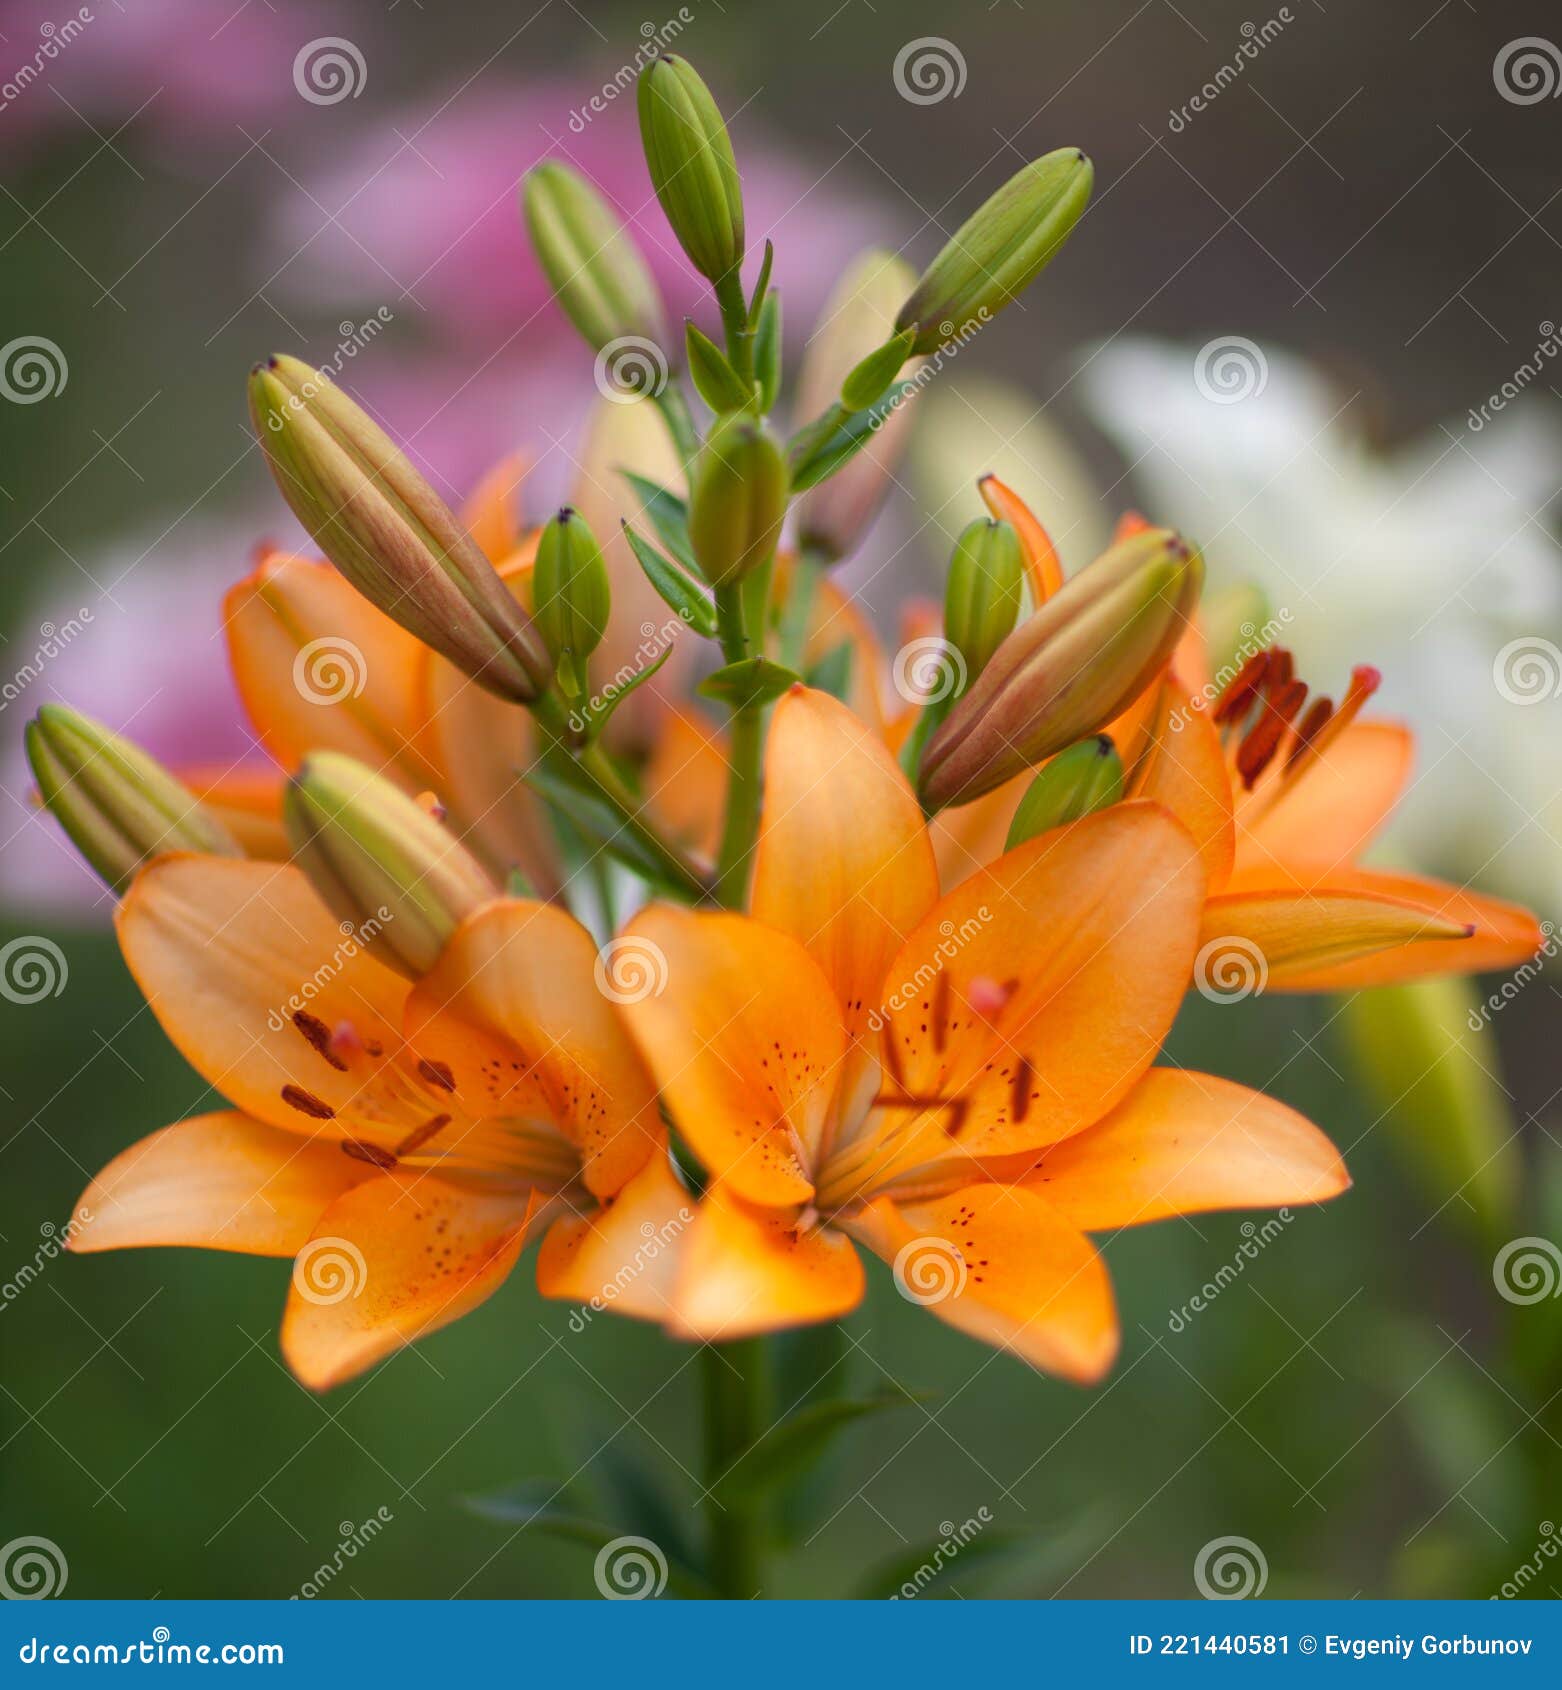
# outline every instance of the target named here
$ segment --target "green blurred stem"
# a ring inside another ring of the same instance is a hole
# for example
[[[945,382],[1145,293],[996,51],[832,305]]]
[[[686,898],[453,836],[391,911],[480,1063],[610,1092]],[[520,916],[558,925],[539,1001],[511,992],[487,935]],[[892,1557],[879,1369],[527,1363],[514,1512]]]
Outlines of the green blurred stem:
[[[704,1478],[709,1518],[709,1580],[722,1598],[749,1600],[761,1592],[763,1523],[755,1509],[717,1501],[713,1491],[745,1450],[758,1439],[766,1428],[767,1356],[763,1338],[752,1338],[705,1347],[701,1355],[705,1425]]]
[[[594,741],[582,747],[572,747],[577,768],[586,777],[599,799],[612,810],[626,833],[657,861],[670,882],[694,902],[705,901],[712,890],[701,868],[658,832],[645,816],[638,797],[626,783],[599,742]],[[529,706],[540,725],[566,747],[571,747],[573,738],[564,704],[557,694],[550,691]]]
[[[763,703],[749,702],[734,709],[730,724],[728,789],[723,833],[718,856],[716,894],[719,901],[736,910],[745,904],[752,857],[757,838],[762,794],[762,767],[765,709]],[[724,658],[729,665],[750,656],[741,585],[729,585],[715,589],[719,636]]]
[[[745,298],[739,269],[735,267],[715,285],[715,292],[723,323],[728,358],[737,374],[747,383],[754,379],[753,336],[749,326],[747,302]]]
[[[678,376],[669,376],[655,396],[655,401],[686,471],[690,469],[699,447],[698,435],[694,425],[686,395]]]

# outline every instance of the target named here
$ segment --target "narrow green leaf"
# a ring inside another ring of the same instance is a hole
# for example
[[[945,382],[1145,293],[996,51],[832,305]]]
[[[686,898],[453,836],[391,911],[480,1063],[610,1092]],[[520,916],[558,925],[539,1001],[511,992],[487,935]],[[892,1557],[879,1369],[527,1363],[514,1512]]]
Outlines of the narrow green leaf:
[[[895,379],[910,353],[916,330],[909,328],[890,339],[865,357],[848,373],[840,389],[840,403],[849,412],[868,409],[878,402]]]
[[[755,337],[754,352],[756,376],[759,386],[762,411],[768,414],[774,407],[779,396],[782,376],[782,326],[781,295],[777,292],[768,296],[761,310]]]
[[[699,330],[693,322],[686,322],[686,354],[689,373],[696,389],[707,406],[718,415],[747,408],[754,400],[754,388],[740,377],[720,348]]]
[[[591,845],[601,849],[651,883],[665,890],[678,891],[654,853],[643,846],[596,793],[556,767],[543,766],[523,773],[522,779],[582,834]]]
[[[654,662],[639,670],[627,681],[620,685],[608,684],[588,708],[589,733],[593,737],[600,732],[616,711],[632,693],[656,675],[672,655],[673,645],[669,642]]]
[[[766,239],[760,269],[751,299],[748,315],[748,326],[751,332],[757,328],[761,312],[767,299],[773,264],[774,252],[773,240]]]
[[[791,489],[794,495],[803,492],[834,474],[870,441],[880,422],[903,397],[914,390],[915,383],[908,381],[897,384],[872,408],[843,414],[834,430],[822,438],[803,440],[803,435],[795,437],[789,448],[789,461],[792,467]]]
[[[769,703],[802,678],[794,672],[766,658],[748,658],[726,666],[707,677],[696,688],[700,694],[736,709],[755,703]]]
[[[829,650],[807,669],[805,678],[808,685],[846,702],[850,682],[854,652],[850,641],[845,641]]]
[[[688,532],[688,514],[686,501],[671,490],[635,472],[621,468],[619,472],[641,500],[644,513],[664,546],[683,567],[689,570],[698,570]]]
[[[622,526],[632,550],[647,578],[664,601],[692,630],[707,638],[714,637],[719,629],[715,607],[707,594],[691,577],[642,538],[626,521]]]
[[[866,1417],[922,1399],[917,1394],[894,1389],[863,1398],[844,1398],[816,1401],[777,1424],[751,1445],[713,1488],[717,1500],[724,1506],[747,1507],[811,1467],[844,1428]]]

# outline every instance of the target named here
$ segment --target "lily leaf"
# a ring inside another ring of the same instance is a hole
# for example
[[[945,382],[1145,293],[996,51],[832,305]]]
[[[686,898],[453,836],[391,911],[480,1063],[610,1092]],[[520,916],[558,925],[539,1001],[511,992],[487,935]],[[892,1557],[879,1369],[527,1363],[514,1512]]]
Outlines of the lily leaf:
[[[754,342],[754,356],[756,375],[760,390],[761,408],[766,414],[773,409],[779,396],[782,373],[782,325],[780,292],[774,292],[767,297],[761,309]]]
[[[788,454],[792,472],[791,489],[794,495],[803,492],[834,474],[869,442],[880,423],[903,398],[915,390],[915,381],[897,383],[875,406],[847,413],[839,404],[825,412],[817,423],[808,425],[790,442]]]
[[[561,768],[547,765],[528,771],[521,777],[585,837],[590,844],[603,850],[649,882],[665,890],[679,892],[656,857],[636,839],[610,807],[580,777]]]
[[[745,1507],[766,1496],[811,1466],[840,1432],[858,1420],[924,1399],[924,1394],[888,1390],[868,1397],[827,1399],[811,1403],[767,1431],[742,1454],[712,1490],[722,1505]]]
[[[642,570],[663,601],[695,631],[705,637],[714,637],[718,626],[715,608],[708,596],[690,575],[652,546],[626,521],[622,526],[627,540]]]
[[[757,327],[761,312],[768,296],[774,256],[773,240],[767,239],[764,246],[761,266],[748,309],[747,325],[751,332]]]
[[[686,323],[686,359],[689,373],[700,396],[711,410],[718,414],[746,409],[755,398],[754,386],[740,377],[722,350],[691,322]]]
[[[701,682],[697,689],[700,694],[736,709],[749,705],[769,703],[802,679],[796,672],[766,658],[756,657],[739,660],[716,671]]]
[[[635,472],[621,468],[619,472],[641,500],[644,513],[664,545],[677,561],[690,571],[698,571],[688,532],[688,512],[685,500],[669,489]]]

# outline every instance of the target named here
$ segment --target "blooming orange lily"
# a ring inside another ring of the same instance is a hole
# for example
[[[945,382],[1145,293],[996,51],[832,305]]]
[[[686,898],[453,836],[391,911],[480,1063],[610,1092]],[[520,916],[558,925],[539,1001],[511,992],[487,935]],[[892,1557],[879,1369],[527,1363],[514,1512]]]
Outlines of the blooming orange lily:
[[[178,1244],[297,1259],[282,1325],[282,1353],[301,1382],[323,1390],[476,1307],[503,1283],[528,1236],[556,1214],[612,1198],[663,1142],[651,1082],[611,1004],[595,985],[596,949],[586,931],[555,906],[505,898],[479,909],[454,935],[433,971],[414,987],[332,920],[300,871],[290,866],[173,853],[142,871],[117,913],[120,946],[140,988],[176,1048],[235,1107],[177,1122],[134,1145],[106,1167],[82,1197],[72,1251]],[[467,1012],[485,1017],[481,1030],[465,1024]]]
[[[1190,833],[1159,804],[1125,803],[1009,852],[940,899],[932,845],[915,797],[879,736],[833,697],[796,686],[776,708],[767,748],[764,807],[749,916],[652,905],[624,937],[661,960],[668,986],[623,1009],[667,1106],[711,1179],[691,1223],[650,1271],[625,1275],[642,1241],[689,1201],[664,1158],[654,1157],[607,1210],[556,1222],[539,1257],[539,1286],[548,1295],[589,1300],[614,1286],[616,1307],[697,1339],[727,1339],[846,1314],[862,1297],[865,1277],[852,1240],[896,1263],[901,1287],[951,1324],[1074,1381],[1098,1380],[1115,1357],[1119,1333],[1108,1275],[1086,1233],[1199,1210],[1322,1201],[1349,1183],[1336,1151],[1309,1121],[1261,1093],[1210,1076],[1151,1066],[1181,1000],[1196,952],[1206,873]]]

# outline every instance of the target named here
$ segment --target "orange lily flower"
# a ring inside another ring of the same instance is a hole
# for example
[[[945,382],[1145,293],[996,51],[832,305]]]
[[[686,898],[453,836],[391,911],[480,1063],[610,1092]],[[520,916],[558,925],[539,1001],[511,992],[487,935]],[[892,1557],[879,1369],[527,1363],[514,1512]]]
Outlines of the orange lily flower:
[[[339,927],[295,867],[180,854],[160,858],[139,875],[116,916],[121,948],[138,985],[177,1049],[235,1107],[177,1122],[132,1146],[107,1166],[84,1194],[69,1248],[81,1252],[145,1245],[185,1245],[296,1259],[281,1330],[283,1356],[303,1384],[325,1390],[479,1305],[505,1280],[528,1236],[560,1210],[610,1199],[662,1144],[652,1084],[611,1004],[595,985],[596,949],[585,929],[552,905],[499,899],[467,919],[428,978],[414,987]],[[461,1020],[469,998],[489,1017],[481,1032]]]
[[[539,1257],[539,1287],[548,1295],[589,1301],[613,1285],[617,1310],[663,1321],[674,1334],[713,1341],[844,1315],[861,1299],[865,1277],[853,1240],[894,1262],[901,1287],[947,1322],[1074,1381],[1098,1380],[1114,1360],[1119,1336],[1108,1274],[1085,1233],[1206,1209],[1322,1201],[1349,1183],[1335,1150],[1310,1122],[1260,1093],[1213,1077],[1151,1066],[1181,1001],[1196,950],[1205,874],[1194,839],[1163,807],[1130,802],[1024,844],[940,899],[932,844],[913,793],[878,735],[833,697],[796,686],[775,708],[750,916],[650,906],[619,941],[657,959],[667,985],[623,1009],[672,1117],[710,1173],[710,1185],[677,1245],[640,1277],[624,1273],[643,1238],[688,1199],[663,1157],[655,1157],[606,1211],[556,1222]]]

